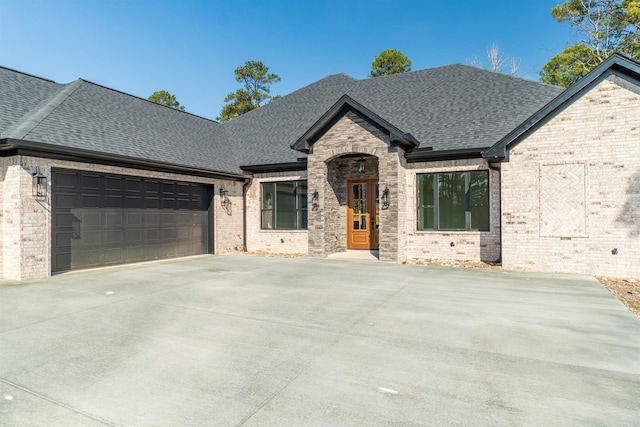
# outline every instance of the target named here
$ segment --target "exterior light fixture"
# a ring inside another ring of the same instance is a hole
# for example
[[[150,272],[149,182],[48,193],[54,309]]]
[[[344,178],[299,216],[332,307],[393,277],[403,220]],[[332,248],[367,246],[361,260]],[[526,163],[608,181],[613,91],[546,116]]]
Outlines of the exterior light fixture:
[[[221,205],[221,206],[226,207],[231,205],[231,202],[228,196],[228,191],[221,187],[220,189]]]
[[[390,191],[386,185],[384,191],[383,189],[381,200],[383,209],[388,209],[390,205]]]
[[[366,163],[363,157],[363,155],[361,155],[359,160],[358,161],[358,173],[360,174],[364,174],[365,172],[365,163]]]
[[[319,195],[318,191],[314,191],[312,194],[312,209],[313,211],[317,211],[319,208]]]
[[[36,171],[32,175],[32,193],[33,197],[37,200],[45,200],[47,196],[47,186],[48,178],[44,175],[40,173],[39,168],[36,168]]]

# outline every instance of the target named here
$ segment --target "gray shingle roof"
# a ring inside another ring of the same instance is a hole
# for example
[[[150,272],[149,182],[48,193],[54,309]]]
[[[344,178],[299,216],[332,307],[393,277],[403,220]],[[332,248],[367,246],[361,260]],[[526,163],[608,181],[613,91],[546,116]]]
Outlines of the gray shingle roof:
[[[463,65],[452,65],[415,72],[360,81],[355,91],[350,96],[405,132],[411,133],[420,143],[420,148],[431,147],[435,150],[447,150],[489,147],[499,140],[516,126],[562,92],[560,88]]]
[[[0,67],[0,138],[13,138],[211,170],[236,173],[241,171],[239,166],[294,162],[304,155],[289,148],[343,96],[347,95],[400,130],[411,134],[425,147],[441,150],[490,147],[563,91],[559,88],[462,65],[453,65],[421,71],[358,81],[343,74],[329,76],[229,122],[222,124],[163,106],[82,80],[63,85]]]
[[[515,127],[562,92],[560,88],[463,65],[452,65],[437,68],[390,76],[361,80],[355,80],[343,75],[331,76],[300,90],[269,105],[253,111],[229,123],[233,138],[246,142],[238,156],[242,165],[275,163],[295,160],[296,155],[285,150],[292,144],[345,94],[404,132],[413,135],[420,143],[420,148],[433,147],[433,150],[450,150],[490,147]]]
[[[324,114],[341,96],[357,85],[358,81],[344,74],[329,76],[279,99],[230,121],[225,124],[230,139],[238,150],[237,156],[241,165],[251,165],[293,162],[304,155],[291,149],[290,145],[294,142]]]
[[[4,135],[8,129],[18,124],[27,116],[29,112],[35,109],[42,103],[48,100],[59,91],[62,86],[50,80],[43,79],[3,67],[0,68],[0,138],[4,138]]]
[[[129,157],[224,172],[240,173],[234,153],[226,142],[226,133],[219,123],[160,105],[89,82],[80,79],[67,85],[57,85],[56,91],[48,93],[49,97],[31,108],[27,113],[2,131],[2,138],[12,138]],[[0,75],[2,81],[5,75]]]

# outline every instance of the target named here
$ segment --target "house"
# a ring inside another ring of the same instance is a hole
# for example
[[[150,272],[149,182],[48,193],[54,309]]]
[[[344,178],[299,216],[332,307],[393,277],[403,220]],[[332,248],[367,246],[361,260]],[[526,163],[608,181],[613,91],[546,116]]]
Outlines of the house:
[[[317,258],[348,250],[379,250],[379,260],[397,262],[422,259],[448,259],[502,262],[503,268],[640,277],[640,64],[615,54],[568,90],[462,65],[453,65],[361,81],[342,74],[330,76],[224,124],[166,107],[83,80],[63,84],[0,67],[0,270],[6,279],[28,279],[76,269],[198,254],[242,252],[303,253]]]

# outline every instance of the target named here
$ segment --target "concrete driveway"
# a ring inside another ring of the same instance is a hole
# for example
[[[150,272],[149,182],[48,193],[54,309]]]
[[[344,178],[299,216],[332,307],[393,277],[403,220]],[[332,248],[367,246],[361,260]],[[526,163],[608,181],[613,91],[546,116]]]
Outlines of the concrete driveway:
[[[0,426],[36,426],[111,425],[166,426],[437,425],[564,425],[640,425],[640,321],[595,280],[586,276],[555,275],[405,266],[373,261],[260,258],[247,256],[204,256],[192,258],[66,274],[48,279],[0,286]]]

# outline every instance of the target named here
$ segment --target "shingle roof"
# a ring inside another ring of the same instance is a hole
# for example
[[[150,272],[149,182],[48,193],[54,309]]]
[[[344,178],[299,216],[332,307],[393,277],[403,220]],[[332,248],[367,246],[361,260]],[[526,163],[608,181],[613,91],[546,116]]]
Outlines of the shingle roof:
[[[560,88],[523,79],[463,65],[452,65],[415,72],[359,81],[357,89],[350,96],[405,132],[411,133],[420,143],[420,147],[431,147],[435,150],[449,150],[487,147],[492,145],[525,119],[562,92]]]
[[[432,69],[371,79],[357,80],[343,74],[329,76],[224,124],[166,107],[80,79],[66,86],[0,67],[0,138],[13,138],[224,172],[239,173],[242,165],[272,164],[294,162],[305,155],[289,148],[345,94],[403,132],[411,134],[425,147],[441,150],[490,147],[523,121],[563,91],[559,88],[462,65],[452,65]]]
[[[463,65],[451,65],[408,73],[362,80],[354,80],[344,75],[330,76],[266,106],[235,119],[230,124],[232,138],[245,142],[238,155],[242,165],[275,163],[295,160],[296,154],[287,152],[286,147],[292,144],[345,94],[404,132],[413,135],[420,143],[420,148],[431,147],[435,150],[453,150],[473,148],[486,148],[494,144],[521,122],[561,93],[561,88]]]
[[[180,165],[208,170],[240,173],[234,154],[226,142],[226,133],[219,123],[157,104],[80,79],[67,85],[56,85],[57,90],[47,93],[48,98],[34,106],[18,120],[3,128],[1,137],[40,142],[48,144]],[[4,80],[5,75],[0,75],[0,80]]]
[[[6,130],[20,122],[32,110],[37,109],[38,105],[48,100],[60,90],[61,85],[49,80],[44,79],[3,67],[0,67],[0,138],[4,137]]]
[[[259,108],[251,111],[225,124],[230,139],[238,151],[237,156],[241,165],[251,165],[293,162],[304,155],[291,149],[290,145],[308,129],[344,94],[357,85],[358,81],[344,74],[329,76]]]

